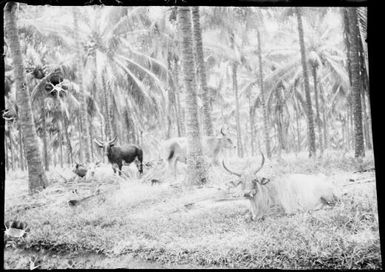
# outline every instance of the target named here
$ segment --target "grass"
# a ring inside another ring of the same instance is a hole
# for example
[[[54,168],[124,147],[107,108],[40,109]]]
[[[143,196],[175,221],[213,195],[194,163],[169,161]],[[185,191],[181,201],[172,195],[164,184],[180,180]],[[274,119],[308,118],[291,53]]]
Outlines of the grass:
[[[240,196],[239,188],[226,189],[225,184],[233,178],[218,167],[211,168],[209,174],[209,184],[202,188],[188,188],[184,190],[178,185],[183,178],[180,174],[177,185],[169,186],[173,181],[167,174],[163,174],[161,184],[152,186],[148,180],[117,181],[109,167],[99,169],[94,180],[89,183],[64,184],[63,180],[52,171],[49,175],[51,186],[35,197],[26,196],[26,174],[10,173],[6,181],[6,203],[5,220],[20,220],[28,222],[31,230],[21,247],[43,249],[59,252],[88,252],[101,253],[111,258],[128,254],[146,261],[170,265],[188,265],[192,267],[214,268],[271,268],[294,269],[303,268],[364,269],[377,269],[382,267],[379,236],[375,182],[345,186],[352,177],[357,180],[374,178],[374,172],[351,173],[359,168],[349,153],[345,155],[329,152],[320,159],[308,160],[305,154],[283,156],[281,160],[267,161],[260,175],[270,177],[291,173],[326,174],[339,188],[340,202],[333,208],[288,216],[268,217],[263,221],[249,222],[243,214],[248,210],[247,200],[215,202],[214,200],[229,196]],[[100,183],[102,194],[74,207],[69,207],[66,202],[72,198],[71,189],[77,187],[81,196],[89,195]],[[229,159],[228,163],[234,169],[241,169],[248,161]],[[364,168],[374,167],[373,157],[368,156],[361,164]],[[249,167],[257,167],[260,162],[260,157],[249,159]],[[60,171],[63,176],[70,176],[70,169]],[[44,205],[36,208],[25,209],[36,204]],[[153,176],[161,170],[156,169]],[[126,167],[126,172],[132,171]]]

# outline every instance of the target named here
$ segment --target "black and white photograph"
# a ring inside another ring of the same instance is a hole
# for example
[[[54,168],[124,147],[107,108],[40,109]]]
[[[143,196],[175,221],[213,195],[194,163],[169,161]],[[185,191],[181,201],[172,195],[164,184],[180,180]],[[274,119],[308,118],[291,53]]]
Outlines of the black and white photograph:
[[[3,270],[95,269],[353,269],[382,269],[375,159],[375,143],[369,70],[368,29],[368,6],[191,6],[171,4],[160,6],[125,6],[118,1],[116,5],[97,3],[75,6],[3,2],[3,66],[4,92],[1,96],[2,166],[4,261]]]

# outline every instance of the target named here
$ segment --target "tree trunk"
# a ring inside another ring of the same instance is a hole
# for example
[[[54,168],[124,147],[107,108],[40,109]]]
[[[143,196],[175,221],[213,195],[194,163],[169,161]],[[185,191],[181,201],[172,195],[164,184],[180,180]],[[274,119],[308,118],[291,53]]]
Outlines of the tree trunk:
[[[298,7],[295,8],[297,18],[298,26],[299,39],[301,55],[301,59],[304,79],[306,99],[307,112],[308,124],[308,128],[309,150],[309,157],[312,157],[316,155],[315,135],[313,113],[310,93],[309,80],[307,65],[304,38],[304,34],[302,22],[301,11],[302,10]]]
[[[80,132],[84,131],[82,129],[82,122],[81,118],[79,118],[77,119],[78,127],[78,149],[78,161],[76,162],[83,163],[84,157],[84,155],[82,147],[82,133]]]
[[[94,150],[93,137],[93,133],[92,118],[90,118],[88,119],[89,123],[89,131],[90,139],[89,137],[90,143],[90,160],[93,161],[94,161],[95,156],[94,155]]]
[[[12,141],[11,130],[10,131],[10,136],[9,138],[10,142],[10,146],[11,162],[11,168],[13,172],[15,169],[15,165],[14,150],[14,145]],[[13,129],[13,126],[12,127]]]
[[[103,77],[103,85],[104,93],[103,91],[104,99],[104,104],[106,120],[106,129],[105,127],[106,133],[106,139],[102,139],[105,140],[107,140],[112,138],[113,136],[112,137],[113,132],[111,114],[111,105],[108,93],[106,92],[109,90],[109,86],[106,86],[105,78]]]
[[[349,37],[351,48],[350,53],[352,80],[353,109],[354,129],[354,135],[355,143],[354,147],[355,151],[355,156],[356,158],[365,156],[364,143],[363,131],[362,124],[362,108],[360,92],[361,87],[360,78],[360,71],[359,52],[358,37],[359,33],[357,17],[356,8],[348,8],[350,36]]]
[[[207,84],[205,63],[204,62],[204,58],[202,42],[202,36],[200,24],[199,6],[192,6],[192,14],[194,34],[194,42],[196,55],[197,59],[196,58],[197,71],[199,76],[200,82],[200,87],[202,96],[203,112],[203,122],[204,134],[209,136],[213,135],[213,128],[211,116],[210,111],[209,98],[209,94]]]
[[[319,147],[321,154],[323,153],[323,146],[322,135],[321,122],[319,104],[318,94],[317,77],[317,68],[316,66],[312,66],[313,81],[314,87],[315,98],[316,114],[316,122],[318,131],[318,135]]]
[[[20,168],[23,172],[24,171],[23,154],[22,135],[21,126],[20,128],[20,124],[18,121],[18,125],[19,141],[19,160]]]
[[[62,133],[63,129],[60,121],[58,124],[59,127],[58,136],[60,157],[60,165],[62,169],[63,167],[63,138]]]
[[[75,48],[75,52],[78,60],[77,63],[78,81],[79,85],[82,90],[80,109],[80,117],[82,125],[83,130],[81,131],[82,139],[80,149],[84,149],[84,162],[90,162],[91,144],[91,140],[89,128],[88,124],[89,122],[88,120],[89,118],[87,110],[86,87],[84,83],[83,76],[83,62],[81,46],[79,38],[79,27],[78,23],[79,15],[77,7],[73,7],[73,12],[74,34],[76,43]]]
[[[251,97],[249,94],[248,98],[249,106],[250,132],[250,141],[251,151],[251,155],[254,156],[255,152],[255,131],[254,127],[255,121],[255,111],[252,106]]]
[[[281,87],[278,87],[275,92],[277,100],[276,109],[276,118],[277,132],[277,136],[279,149],[279,153],[281,156],[282,151],[286,149],[285,144],[284,136],[283,119],[283,99],[281,93]]]
[[[5,7],[5,28],[7,31],[10,49],[14,68],[14,72],[16,87],[16,97],[17,105],[19,110],[18,115],[23,136],[23,144],[28,166],[28,186],[30,194],[40,191],[47,186],[47,178],[43,166],[40,154],[38,147],[38,143],[31,105],[30,96],[25,82],[23,62],[20,47],[19,38],[17,33],[16,12],[16,2],[8,2]]]
[[[42,111],[42,133],[43,151],[43,158],[44,166],[46,171],[49,171],[49,162],[48,151],[47,142],[47,138],[46,133],[47,135],[46,128],[46,121],[45,116],[46,118],[46,114],[44,102],[43,100],[41,105]]]
[[[301,148],[301,144],[300,133],[301,130],[299,122],[300,117],[299,110],[298,100],[295,98],[294,97],[294,101],[295,115],[296,121],[297,139],[297,152],[300,152]]]
[[[327,149],[328,147],[328,136],[327,121],[326,110],[327,112],[326,102],[324,94],[324,92],[322,84],[320,84],[320,93],[322,104],[322,110],[323,128],[323,134],[324,140],[323,138],[324,144],[324,149]]]
[[[182,46],[184,84],[186,100],[186,123],[188,148],[187,161],[187,180],[188,184],[199,184],[206,183],[207,179],[200,140],[200,133],[198,120],[197,101],[196,86],[194,86],[194,73],[193,69],[194,65],[193,60],[192,35],[191,16],[189,7],[182,6],[178,8],[178,25],[180,28],[180,33],[182,36],[182,41],[181,48]]]
[[[267,114],[267,109],[265,101],[264,83],[263,76],[262,55],[261,48],[262,48],[259,29],[257,28],[258,51],[259,71],[259,79],[261,94],[261,103],[263,114],[264,132],[264,136],[266,152],[268,158],[270,159],[271,157],[270,139],[269,130],[270,130],[268,117]]]
[[[366,100],[367,86],[366,86],[362,89],[361,94],[362,105],[363,117],[363,124],[366,147],[369,149],[372,149],[372,142],[370,132],[370,117],[369,119],[370,112],[368,113],[367,105]]]
[[[236,119],[237,137],[237,155],[242,158],[243,156],[243,150],[242,137],[240,121],[240,112],[239,99],[238,90],[237,71],[238,65],[236,62],[232,62],[231,66],[232,68],[232,77],[233,87],[235,99],[236,108],[235,115]],[[234,48],[234,33],[231,33],[231,48]]]
[[[8,173],[9,169],[9,164],[8,151],[7,138],[5,134],[4,136],[4,148],[5,162],[6,170]]]
[[[368,107],[367,123],[369,138],[368,142],[370,143],[370,147],[367,148],[372,149],[373,147],[372,133],[371,122],[371,113],[370,96],[368,90],[366,93],[367,95],[364,94],[364,95],[366,98],[364,99],[367,99],[367,109]]]
[[[176,87],[177,85],[175,96],[176,96],[177,114],[178,132],[178,136],[181,137],[185,135],[185,130],[186,132],[185,125],[184,116],[184,112],[181,106],[180,95],[180,90],[181,90],[179,82],[179,72],[178,61],[174,56],[174,65],[175,81]]]
[[[62,121],[64,129],[64,134],[66,141],[66,145],[67,155],[68,163],[71,164],[73,163],[73,153],[70,138],[68,131],[68,121],[66,116],[62,113]]]

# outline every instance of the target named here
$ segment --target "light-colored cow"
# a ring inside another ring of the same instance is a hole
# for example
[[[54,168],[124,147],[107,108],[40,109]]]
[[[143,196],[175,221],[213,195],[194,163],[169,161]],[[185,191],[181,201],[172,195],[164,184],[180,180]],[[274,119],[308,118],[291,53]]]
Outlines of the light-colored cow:
[[[264,157],[262,153],[262,161],[261,165],[257,170],[248,172],[241,174],[229,169],[222,160],[222,164],[226,171],[239,177],[243,192],[245,198],[249,200],[250,206],[251,220],[262,219],[267,215],[277,212],[285,214],[292,214],[301,211],[317,210],[325,206],[333,206],[337,203],[338,199],[335,193],[334,185],[328,181],[326,177],[322,175],[316,175],[294,174],[278,177],[271,181],[270,179],[257,177],[256,174],[262,169],[264,162]]]
[[[174,137],[176,138],[171,138],[165,141],[162,146],[163,152],[163,156],[164,160],[168,162],[169,169],[174,172],[174,176],[176,177],[177,171],[177,161],[181,162],[186,163],[187,157],[187,137]],[[212,159],[212,164],[218,164],[218,156],[225,148],[230,149],[235,147],[231,139],[221,130],[221,136],[206,136],[202,137],[202,154]]]

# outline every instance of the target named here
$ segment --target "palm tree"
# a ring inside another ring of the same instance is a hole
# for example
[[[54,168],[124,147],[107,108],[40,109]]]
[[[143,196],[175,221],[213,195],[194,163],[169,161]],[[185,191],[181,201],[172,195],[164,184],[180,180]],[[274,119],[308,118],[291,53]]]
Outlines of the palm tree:
[[[220,42],[218,43],[206,43],[206,46],[212,49],[213,53],[222,57],[229,65],[231,72],[230,76],[235,103],[235,120],[237,140],[237,150],[238,156],[242,157],[244,152],[243,150],[242,135],[242,129],[240,117],[241,115],[239,85],[240,70],[244,68],[246,61],[244,49],[245,45],[247,42],[247,31],[249,28],[251,15],[249,17],[250,11],[248,8],[242,8],[216,7],[205,10],[207,14],[205,27],[211,29],[217,29]],[[229,43],[229,47],[225,45]],[[246,19],[246,25],[244,22]]]
[[[357,15],[356,8],[348,8],[349,29],[350,31],[349,39],[351,47],[350,53],[351,67],[351,72],[353,107],[354,130],[355,156],[356,158],[365,156],[364,143],[363,129],[362,124],[362,109],[361,96],[360,67],[359,44],[358,37],[359,33]]]
[[[96,84],[104,88],[98,88],[99,93],[95,93],[95,98],[102,107],[106,113],[104,117],[106,132],[116,130],[117,123],[126,124],[128,122],[119,122],[119,118],[130,108],[132,124],[129,128],[125,126],[126,130],[131,129],[124,134],[134,135],[145,126],[149,126],[165,122],[165,85],[175,88],[174,84],[167,84],[173,80],[166,66],[157,60],[142,53],[145,49],[131,42],[137,38],[141,38],[149,33],[150,21],[147,17],[147,7],[84,7],[78,10],[82,13],[79,19],[80,43],[87,48],[87,54],[83,71],[84,88],[88,91],[94,88],[96,74]],[[29,20],[24,22],[37,32],[55,37],[69,53],[69,57],[76,63],[77,59],[70,52],[75,45],[74,30],[67,22],[72,17],[71,10],[64,8],[49,7],[43,20]],[[62,16],[55,16],[56,12],[61,12]],[[59,19],[52,20],[52,16]],[[115,119],[115,126],[111,124]],[[48,25],[44,20],[49,20]],[[87,16],[82,15],[87,12]]]
[[[89,162],[91,153],[91,141],[89,125],[89,118],[87,112],[87,106],[86,95],[82,95],[81,104],[80,118],[79,120],[82,127],[82,131],[81,135],[83,135],[82,144],[84,148],[84,162]],[[85,93],[86,89],[83,79],[83,64],[82,51],[80,46],[79,33],[79,23],[78,25],[79,17],[79,13],[77,7],[73,7],[73,18],[74,30],[75,50],[78,61],[78,79],[79,85]],[[80,152],[80,160],[83,161],[83,150],[81,147]]]
[[[264,134],[266,153],[268,158],[270,159],[271,157],[270,139],[269,132],[269,124],[268,120],[266,103],[265,94],[264,82],[263,75],[262,54],[262,47],[261,43],[260,32],[258,28],[257,29],[258,50],[259,72],[259,82],[261,93],[260,95],[261,99],[261,105],[263,114]]]
[[[309,150],[309,157],[312,157],[316,155],[315,139],[314,124],[313,113],[310,93],[309,80],[307,67],[305,47],[304,38],[304,34],[302,22],[301,9],[296,6],[295,11],[297,17],[300,48],[303,74],[306,99],[307,106],[308,128]]]
[[[186,119],[186,129],[188,144],[187,169],[188,173],[187,180],[188,184],[201,184],[206,182],[207,180],[200,140],[200,133],[198,119],[196,86],[194,86],[193,59],[192,37],[191,14],[189,7],[178,7],[178,22],[182,36],[181,40],[182,52],[183,74],[185,91],[186,111],[187,114]]]
[[[197,71],[199,76],[200,82],[200,87],[202,96],[203,112],[203,117],[204,133],[209,136],[213,135],[213,128],[210,111],[207,82],[206,77],[206,72],[203,53],[202,38],[200,23],[199,7],[195,5],[192,9],[192,14],[194,34],[194,39],[196,59]]]
[[[31,103],[29,93],[25,83],[23,62],[20,47],[19,37],[17,32],[16,11],[17,6],[15,2],[8,2],[5,8],[5,28],[7,32],[8,42],[13,62],[14,68],[16,88],[17,93],[16,93],[18,108],[19,109],[18,116],[20,120],[20,126],[22,130],[24,150],[28,166],[28,183],[29,193],[34,193],[43,189],[47,186],[47,178],[42,163],[41,157],[39,152],[36,132],[34,124]]]
[[[312,50],[309,55],[310,55],[310,59],[309,63],[311,66],[312,74],[313,78],[313,82],[315,98],[316,119],[316,122],[318,130],[318,137],[319,147],[322,155],[323,151],[322,136],[321,125],[320,110],[318,93],[317,70],[320,66],[321,61],[318,57],[316,53]]]

